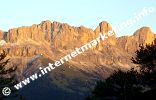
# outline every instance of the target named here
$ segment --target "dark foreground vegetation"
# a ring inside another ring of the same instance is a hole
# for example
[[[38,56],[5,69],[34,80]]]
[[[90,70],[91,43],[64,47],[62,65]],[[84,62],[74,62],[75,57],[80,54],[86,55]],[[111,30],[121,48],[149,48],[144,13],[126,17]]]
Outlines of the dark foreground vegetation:
[[[136,56],[133,58],[132,59],[133,63],[137,64],[139,66],[136,68],[131,68],[130,70],[126,71],[118,70],[116,71],[109,77],[107,79],[98,81],[91,95],[86,98],[86,100],[156,100],[156,39],[153,43],[145,46],[141,45],[139,50],[136,51]]]

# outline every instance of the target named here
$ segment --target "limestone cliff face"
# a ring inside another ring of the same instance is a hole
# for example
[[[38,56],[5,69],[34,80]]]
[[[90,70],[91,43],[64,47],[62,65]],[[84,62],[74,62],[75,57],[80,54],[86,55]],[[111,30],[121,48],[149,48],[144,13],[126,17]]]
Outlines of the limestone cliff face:
[[[143,27],[139,29],[131,36],[127,36],[119,37],[117,41],[117,45],[123,49],[127,51],[125,52],[134,53],[138,48],[139,50],[139,45],[143,45],[150,44],[154,41],[155,37],[154,33],[153,33],[149,27]]]
[[[151,44],[154,40],[154,34],[149,27],[142,27],[142,28],[136,31],[133,36],[134,36],[138,43],[139,42],[141,44]]]
[[[99,25],[94,31],[97,37],[99,34],[100,33],[108,35],[108,32],[112,30],[112,28],[110,24],[108,22],[104,21],[99,24]],[[116,36],[114,33],[114,35],[110,37],[106,40],[101,43],[98,47],[98,50],[102,50],[105,45],[114,45],[112,46],[116,45]]]
[[[110,24],[104,21],[100,23],[94,31],[91,29],[87,28],[83,26],[78,27],[74,27],[64,23],[54,22],[51,23],[50,21],[44,21],[37,25],[35,24],[31,26],[25,26],[9,30],[6,35],[6,38],[4,38],[4,32],[0,31],[0,37],[1,41],[2,39],[6,40],[7,43],[24,44],[22,43],[38,44],[38,45],[47,43],[48,44],[56,49],[66,49],[64,50],[71,49],[81,46],[86,43],[98,37],[100,32],[103,34],[106,34],[112,29]],[[118,46],[127,51],[134,51],[133,49],[138,47],[141,44],[146,44],[150,43],[154,40],[156,36],[151,30],[149,27],[142,27],[142,28],[137,30],[132,36],[123,36],[118,38],[114,35],[110,37],[108,37],[110,38],[99,45],[99,49],[103,49],[103,46],[106,45]]]
[[[27,44],[29,45],[13,45],[5,46],[4,45],[3,50],[5,50],[8,55],[14,57],[31,57],[38,54],[44,53],[44,54],[48,51],[42,47],[40,47],[35,45],[31,45]],[[3,49],[1,48],[0,48],[1,51]]]
[[[51,23],[50,21],[44,21],[38,25],[33,25],[29,27],[27,26],[25,26],[13,29],[10,29],[7,34],[7,39],[5,40],[9,43],[22,43],[27,41],[33,41],[37,43],[42,43],[46,42],[50,44],[51,44],[51,46],[56,48],[59,49],[72,49],[76,46],[79,46],[87,42],[92,39],[93,39],[94,35],[94,31],[88,28],[82,27],[84,26],[78,27],[73,27],[67,24],[63,24],[56,22]],[[78,40],[80,42],[77,42]],[[75,44],[76,41],[77,43]]]
[[[92,29],[87,28],[83,26],[78,27],[74,27],[64,23],[55,22],[51,23],[50,21],[44,21],[37,25],[35,24],[31,26],[25,26],[13,29],[11,29],[8,31],[6,41],[9,43],[21,43],[32,40],[33,41],[37,43],[43,42],[47,42],[48,43],[52,46],[56,48],[65,49],[72,49],[77,46],[81,46],[81,45],[86,43],[95,38],[98,37],[100,32],[104,34],[111,30],[111,26],[106,22],[101,22],[97,28],[93,31]],[[115,35],[110,38],[109,37],[108,43],[112,45],[115,45],[116,43],[116,39]],[[78,41],[80,42],[77,42]]]
[[[6,41],[10,43],[17,43],[20,42],[18,43],[27,41],[30,39],[31,39],[37,42],[38,41],[44,41],[45,39],[46,34],[42,29],[40,25],[33,25],[30,27],[25,26],[13,29],[10,29],[7,34],[7,38]]]
[[[84,26],[78,27],[73,27],[67,24],[62,24],[55,22],[53,23],[52,24],[52,42],[51,42],[56,49],[75,49],[73,48],[78,47],[86,43],[90,40],[93,39],[94,35],[94,31],[88,28],[82,27]]]
[[[30,57],[30,58],[34,56],[42,53],[44,56],[53,60],[57,60],[74,50],[76,47],[78,48],[99,36],[99,33],[106,34],[107,36],[108,31],[112,31],[111,25],[107,22],[104,21],[99,24],[95,30],[90,29],[83,26],[77,27],[71,26],[65,23],[53,22],[48,21],[44,21],[39,24],[35,24],[31,26],[24,26],[17,28],[11,29],[7,32],[4,35],[4,32],[0,31],[0,40],[5,40],[2,42],[7,42],[6,44],[0,47],[0,51],[1,50],[5,49],[9,55],[13,58],[19,57]],[[142,44],[151,43],[156,37],[156,36],[151,30],[149,27],[143,27],[139,29],[131,36],[123,36],[118,38],[117,39],[115,34],[106,40],[102,42],[94,49],[89,50],[72,60],[72,63],[76,66],[80,67],[82,69],[89,71],[99,69],[106,67],[113,70],[115,68],[120,67],[125,68],[129,68],[133,65],[130,60],[136,50],[139,49],[139,45]]]

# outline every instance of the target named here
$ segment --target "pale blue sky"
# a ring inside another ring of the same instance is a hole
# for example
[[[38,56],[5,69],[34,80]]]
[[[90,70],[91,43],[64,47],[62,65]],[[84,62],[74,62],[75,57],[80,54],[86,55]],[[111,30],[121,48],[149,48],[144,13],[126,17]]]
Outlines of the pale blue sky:
[[[42,21],[46,20],[62,22],[63,23],[67,23],[74,26],[79,26],[81,25],[94,29],[97,27],[100,22],[105,21],[109,22],[112,26],[118,24],[127,20],[128,19],[133,17],[135,12],[139,12],[140,11],[145,7],[151,7],[149,6],[155,7],[155,12],[149,15],[141,20],[137,22],[130,28],[128,28],[119,33],[117,33],[117,36],[125,35],[129,35],[133,34],[135,30],[143,26],[150,26],[155,33],[156,31],[156,0],[54,0],[5,0],[1,0],[0,3],[0,29],[6,31],[11,28],[22,26],[29,26],[33,24],[38,24]]]

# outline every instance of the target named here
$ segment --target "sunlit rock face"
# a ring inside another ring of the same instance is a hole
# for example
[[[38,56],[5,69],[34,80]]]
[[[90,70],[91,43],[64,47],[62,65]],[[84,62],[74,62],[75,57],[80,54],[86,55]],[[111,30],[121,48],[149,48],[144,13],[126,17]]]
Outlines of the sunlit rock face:
[[[150,44],[154,41],[155,37],[155,35],[151,30],[149,27],[143,27],[139,29],[131,36],[123,36],[118,38],[118,42],[117,43],[119,46],[120,47],[125,50],[127,51],[125,52],[134,53],[138,48],[139,50],[139,45],[143,45]]]
[[[108,22],[104,21],[100,23],[99,24],[95,30],[82,26],[78,27],[71,26],[65,23],[53,22],[48,21],[44,21],[39,24],[35,24],[31,26],[24,26],[17,28],[11,29],[6,32],[0,31],[0,46],[1,44],[0,50],[6,50],[6,51],[10,57],[15,58],[21,58],[23,59],[27,57],[30,57],[30,59],[35,56],[39,54],[43,54],[43,56],[49,59],[53,60],[57,60],[69,53],[78,48],[84,45],[94,39],[98,37],[99,37],[99,32],[103,34],[108,35],[108,32],[112,30],[111,26]],[[69,63],[73,64],[74,65],[78,68],[90,73],[95,72],[96,72],[105,77],[106,74],[102,74],[105,73],[111,73],[105,70],[101,70],[102,72],[98,70],[102,68],[107,68],[113,70],[118,68],[127,69],[135,65],[131,63],[131,58],[134,54],[137,49],[139,49],[139,45],[143,44],[143,45],[151,43],[155,38],[156,37],[149,27],[143,27],[139,29],[131,36],[125,36],[119,37],[117,38],[115,34],[103,41],[101,39],[101,42],[95,47],[86,51],[70,61]]]
[[[32,97],[38,100],[49,99],[49,97],[55,97],[56,100],[64,100],[64,96],[71,99],[68,100],[81,100],[92,90],[95,85],[96,80],[105,78],[109,77],[111,73],[115,70],[119,68],[126,70],[136,66],[132,63],[131,58],[135,56],[135,50],[139,49],[139,45],[143,44],[143,45],[152,43],[156,36],[149,27],[143,27],[135,31],[133,35],[129,36],[116,37],[115,33],[110,37],[99,43],[94,47],[85,51],[69,61],[51,71],[43,77],[33,82],[29,85],[23,88],[22,93],[26,95],[27,98]],[[35,24],[31,26],[24,26],[17,28],[10,29],[8,32],[0,31],[0,51],[5,50],[8,55],[7,58],[10,58],[10,61],[7,67],[13,66],[17,66],[16,74],[19,81],[21,81],[26,78],[35,73],[40,71],[39,68],[48,66],[48,63],[52,63],[69,54],[77,48],[79,48],[89,42],[98,37],[100,32],[104,35],[108,35],[108,32],[112,31],[112,27],[108,22],[104,21],[97,26],[95,30],[83,26],[77,27],[71,26],[65,23],[53,22],[48,21],[44,21],[39,24]],[[69,94],[68,96],[63,95],[65,94]],[[42,94],[43,95],[37,95]]]

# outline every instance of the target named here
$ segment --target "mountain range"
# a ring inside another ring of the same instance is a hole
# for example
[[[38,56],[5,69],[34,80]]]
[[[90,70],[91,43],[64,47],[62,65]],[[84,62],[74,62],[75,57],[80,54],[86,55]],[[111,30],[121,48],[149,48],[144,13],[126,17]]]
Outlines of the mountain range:
[[[75,58],[52,71],[48,74],[20,90],[21,93],[29,100],[51,100],[50,98],[54,97],[54,100],[81,100],[87,95],[88,95],[95,85],[97,80],[106,78],[115,70],[119,68],[126,70],[136,66],[136,65],[132,63],[131,58],[135,56],[135,51],[138,50],[140,45],[150,44],[155,40],[156,36],[149,27],[142,27],[137,30],[130,36],[125,36],[117,37],[115,34],[99,44],[95,47],[79,55]],[[18,68],[16,73],[19,80],[20,81],[31,75],[38,70],[40,66],[46,67],[49,62],[53,62],[70,53],[76,48],[81,47],[81,46],[98,37],[100,32],[103,34],[105,34],[112,29],[111,25],[108,22],[104,21],[100,23],[95,30],[83,26],[75,27],[65,23],[51,22],[47,20],[42,22],[39,24],[34,24],[31,26],[24,26],[16,28],[10,29],[6,32],[0,30],[0,51],[5,50],[10,58],[10,62],[8,66],[16,65]],[[41,54],[44,56],[37,56]]]

